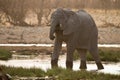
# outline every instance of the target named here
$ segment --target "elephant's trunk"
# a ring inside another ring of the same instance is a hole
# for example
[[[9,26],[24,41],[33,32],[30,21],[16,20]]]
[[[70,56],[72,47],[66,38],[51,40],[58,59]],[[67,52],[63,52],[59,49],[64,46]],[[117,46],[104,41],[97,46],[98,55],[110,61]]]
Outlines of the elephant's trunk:
[[[55,36],[54,35],[56,28],[57,24],[56,20],[52,20],[51,25],[49,38],[52,40],[54,40]]]
[[[49,38],[52,40],[54,40],[55,36],[54,37],[55,29],[51,27],[50,29],[50,33]]]

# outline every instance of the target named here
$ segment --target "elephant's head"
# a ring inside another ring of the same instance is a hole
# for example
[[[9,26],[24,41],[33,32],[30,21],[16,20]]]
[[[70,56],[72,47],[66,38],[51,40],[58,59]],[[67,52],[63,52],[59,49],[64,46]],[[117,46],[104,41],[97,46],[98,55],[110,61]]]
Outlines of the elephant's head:
[[[57,30],[63,30],[63,33],[69,33],[66,31],[69,31],[68,27],[67,29],[68,24],[67,23],[69,19],[70,21],[70,16],[76,14],[72,11],[68,10],[64,10],[60,8],[61,9],[58,9],[52,13],[51,18],[51,25],[50,32],[50,36],[49,36],[51,40],[54,40],[55,37],[54,34],[56,31]]]

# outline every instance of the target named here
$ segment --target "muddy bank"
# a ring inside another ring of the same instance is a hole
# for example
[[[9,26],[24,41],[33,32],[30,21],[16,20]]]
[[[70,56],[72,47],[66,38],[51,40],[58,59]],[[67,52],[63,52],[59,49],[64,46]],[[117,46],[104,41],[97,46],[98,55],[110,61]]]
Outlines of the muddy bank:
[[[49,40],[49,27],[0,27],[0,44],[16,43],[23,43],[27,44],[29,43],[31,44],[35,43],[39,44],[37,43],[42,44],[40,43],[44,44],[53,43],[53,41]],[[99,44],[120,44],[120,28],[116,28],[110,27],[111,28],[107,27],[109,28],[98,28],[99,34],[99,40],[98,38]]]

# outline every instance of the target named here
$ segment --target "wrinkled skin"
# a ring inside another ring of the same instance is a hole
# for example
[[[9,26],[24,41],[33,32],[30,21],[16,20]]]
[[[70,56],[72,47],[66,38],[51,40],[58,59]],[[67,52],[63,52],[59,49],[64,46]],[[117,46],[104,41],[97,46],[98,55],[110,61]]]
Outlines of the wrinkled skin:
[[[66,67],[70,69],[72,69],[73,65],[73,54],[76,49],[80,55],[81,62],[80,69],[87,69],[86,62],[86,52],[89,51],[93,57],[97,65],[98,69],[103,69],[103,64],[102,66],[101,61],[98,54],[98,45],[97,47],[98,31],[96,25],[93,19],[88,13],[83,10],[78,10],[80,11],[75,12],[68,10],[60,9],[58,9],[52,13],[51,18],[51,25],[49,37],[52,40],[54,40],[55,38],[54,49],[52,56],[51,63],[52,68],[57,67],[58,65],[58,60],[60,51],[62,47],[62,42],[65,42],[67,45],[67,50],[66,63]]]

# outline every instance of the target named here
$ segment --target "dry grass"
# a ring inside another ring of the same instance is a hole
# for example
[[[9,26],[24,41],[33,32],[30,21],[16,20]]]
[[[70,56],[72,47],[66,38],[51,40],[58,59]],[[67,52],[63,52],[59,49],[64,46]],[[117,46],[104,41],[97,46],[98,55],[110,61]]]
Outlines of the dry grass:
[[[98,27],[115,27],[120,28],[120,20],[119,22],[120,18],[120,10],[106,10],[108,11],[97,9],[85,9],[94,19]],[[45,24],[45,19],[43,19],[42,23]],[[72,9],[73,11],[77,11],[79,9]],[[51,13],[56,10],[51,10],[51,12],[49,13]],[[50,19],[50,16],[48,16],[49,18],[47,19]],[[50,14],[50,15],[51,15],[52,14]],[[43,18],[44,18],[44,17],[43,16]]]
[[[95,21],[98,27],[115,27],[120,28],[120,20],[119,22],[120,18],[120,10],[106,10],[108,11],[102,10],[90,9],[86,9],[88,13],[89,12],[91,14]]]
[[[91,14],[94,19],[98,27],[115,27],[120,28],[120,20],[119,22],[120,18],[120,10],[106,10],[108,11],[97,9],[84,9],[90,14],[90,16]],[[33,12],[27,12],[30,14],[27,14],[26,18],[25,16],[25,20],[28,24],[37,25],[38,23],[37,16],[38,15]],[[47,14],[47,17],[46,14],[43,15],[41,23],[42,21],[41,25],[42,23],[42,27],[43,26],[49,25],[46,23],[49,23],[50,19],[50,17],[53,11],[55,11],[55,9],[54,9],[52,10],[50,11],[52,12],[44,12],[47,13],[49,13],[49,15]],[[5,18],[4,21],[4,25],[7,26],[10,26],[10,24],[8,25],[8,22],[5,22]],[[79,9],[72,9],[73,11],[77,11]],[[44,11],[46,11],[45,9]]]

